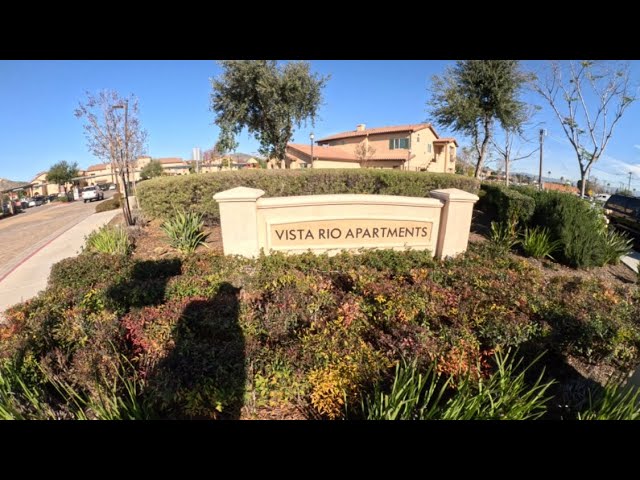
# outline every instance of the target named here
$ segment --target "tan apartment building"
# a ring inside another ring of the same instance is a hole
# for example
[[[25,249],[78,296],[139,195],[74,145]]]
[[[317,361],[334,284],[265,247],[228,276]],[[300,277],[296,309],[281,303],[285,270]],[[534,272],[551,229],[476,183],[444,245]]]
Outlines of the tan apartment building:
[[[141,156],[131,166],[129,174],[129,179],[136,182],[141,179],[141,170],[152,160],[159,161],[166,175],[184,175],[189,173],[189,164],[180,158],[160,158],[154,159],[148,156]],[[117,169],[114,172],[110,163],[102,163],[90,166],[79,179],[86,181],[88,185],[96,185],[116,183]]]
[[[55,195],[64,191],[63,187],[55,183],[48,182],[47,177],[47,171],[37,173],[29,183],[29,187],[24,188],[28,196],[44,195],[42,196],[51,195]],[[67,188],[71,188],[72,184],[66,184]]]
[[[110,163],[102,163],[89,166],[85,172],[81,172],[85,174],[79,176],[88,183],[86,185],[98,185],[116,183],[116,173]]]
[[[190,165],[185,161],[178,157],[158,158],[153,158],[148,156],[144,156],[137,159],[135,171],[135,181],[140,180],[140,171],[153,160],[159,162],[163,169],[165,175],[186,175],[190,173],[189,169]]]
[[[336,134],[318,140],[313,150],[313,168],[381,168],[448,173],[455,173],[456,150],[458,145],[454,138],[440,138],[431,124],[418,124],[370,128],[363,124],[358,125],[355,130]],[[291,168],[303,168],[311,166],[311,145],[297,144],[288,144],[286,154],[291,163]],[[361,153],[356,149],[361,145]]]

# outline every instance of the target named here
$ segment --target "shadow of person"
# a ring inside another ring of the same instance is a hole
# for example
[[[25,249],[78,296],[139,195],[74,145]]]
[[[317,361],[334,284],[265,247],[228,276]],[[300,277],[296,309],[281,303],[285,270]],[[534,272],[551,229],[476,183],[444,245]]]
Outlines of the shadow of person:
[[[107,290],[107,297],[112,303],[110,307],[121,312],[126,312],[133,308],[139,308],[152,305],[159,305],[165,301],[165,292],[167,284],[172,277],[181,275],[182,261],[178,258],[168,258],[170,259],[140,261],[135,263],[129,279],[118,281]]]
[[[238,419],[243,405],[246,379],[245,364],[245,345],[244,336],[238,321],[239,311],[238,289],[225,281],[214,297],[191,300],[184,309],[174,331],[173,338],[174,345],[171,351],[148,375],[148,391],[152,392],[154,402],[164,418],[227,419]]]

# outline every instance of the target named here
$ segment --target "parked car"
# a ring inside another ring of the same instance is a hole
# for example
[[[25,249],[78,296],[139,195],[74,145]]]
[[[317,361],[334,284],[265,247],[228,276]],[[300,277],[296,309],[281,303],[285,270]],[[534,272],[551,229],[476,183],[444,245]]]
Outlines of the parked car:
[[[632,234],[636,239],[640,241],[640,198],[614,194],[605,202],[605,212],[613,225]]]
[[[44,204],[46,199],[44,196],[38,195],[33,198],[34,202],[34,206],[40,206]]]
[[[111,190],[116,190],[116,186],[115,184],[111,184],[108,189]]]
[[[595,201],[603,203],[604,203],[612,196],[609,194],[600,193],[602,194],[598,194],[593,197]]]
[[[109,188],[109,184],[102,184],[98,185],[99,189],[104,192],[105,190],[106,192]]]
[[[84,202],[96,200],[104,200],[104,194],[99,187],[94,185],[95,186],[91,186],[85,187],[82,191],[82,198]]]

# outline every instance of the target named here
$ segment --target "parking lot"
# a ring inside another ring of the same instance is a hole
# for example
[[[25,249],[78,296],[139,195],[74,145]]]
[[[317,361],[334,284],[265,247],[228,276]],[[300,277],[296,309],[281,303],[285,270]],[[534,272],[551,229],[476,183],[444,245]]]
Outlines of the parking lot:
[[[14,216],[0,219],[0,279],[27,257],[61,233],[95,212],[95,207],[99,202],[82,203],[82,199],[71,203],[61,203],[55,202],[37,207],[31,207]],[[105,195],[105,199],[112,197],[114,192],[109,190]]]

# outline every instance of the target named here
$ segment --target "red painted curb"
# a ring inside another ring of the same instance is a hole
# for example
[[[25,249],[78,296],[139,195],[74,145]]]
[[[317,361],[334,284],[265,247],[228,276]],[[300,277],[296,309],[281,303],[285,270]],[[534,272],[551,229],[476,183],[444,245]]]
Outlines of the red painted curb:
[[[19,267],[36,254],[55,240],[82,221],[81,219],[80,222],[73,224],[61,232],[41,246],[34,251],[22,260],[10,270],[4,274],[0,278],[0,283],[5,279]]]

